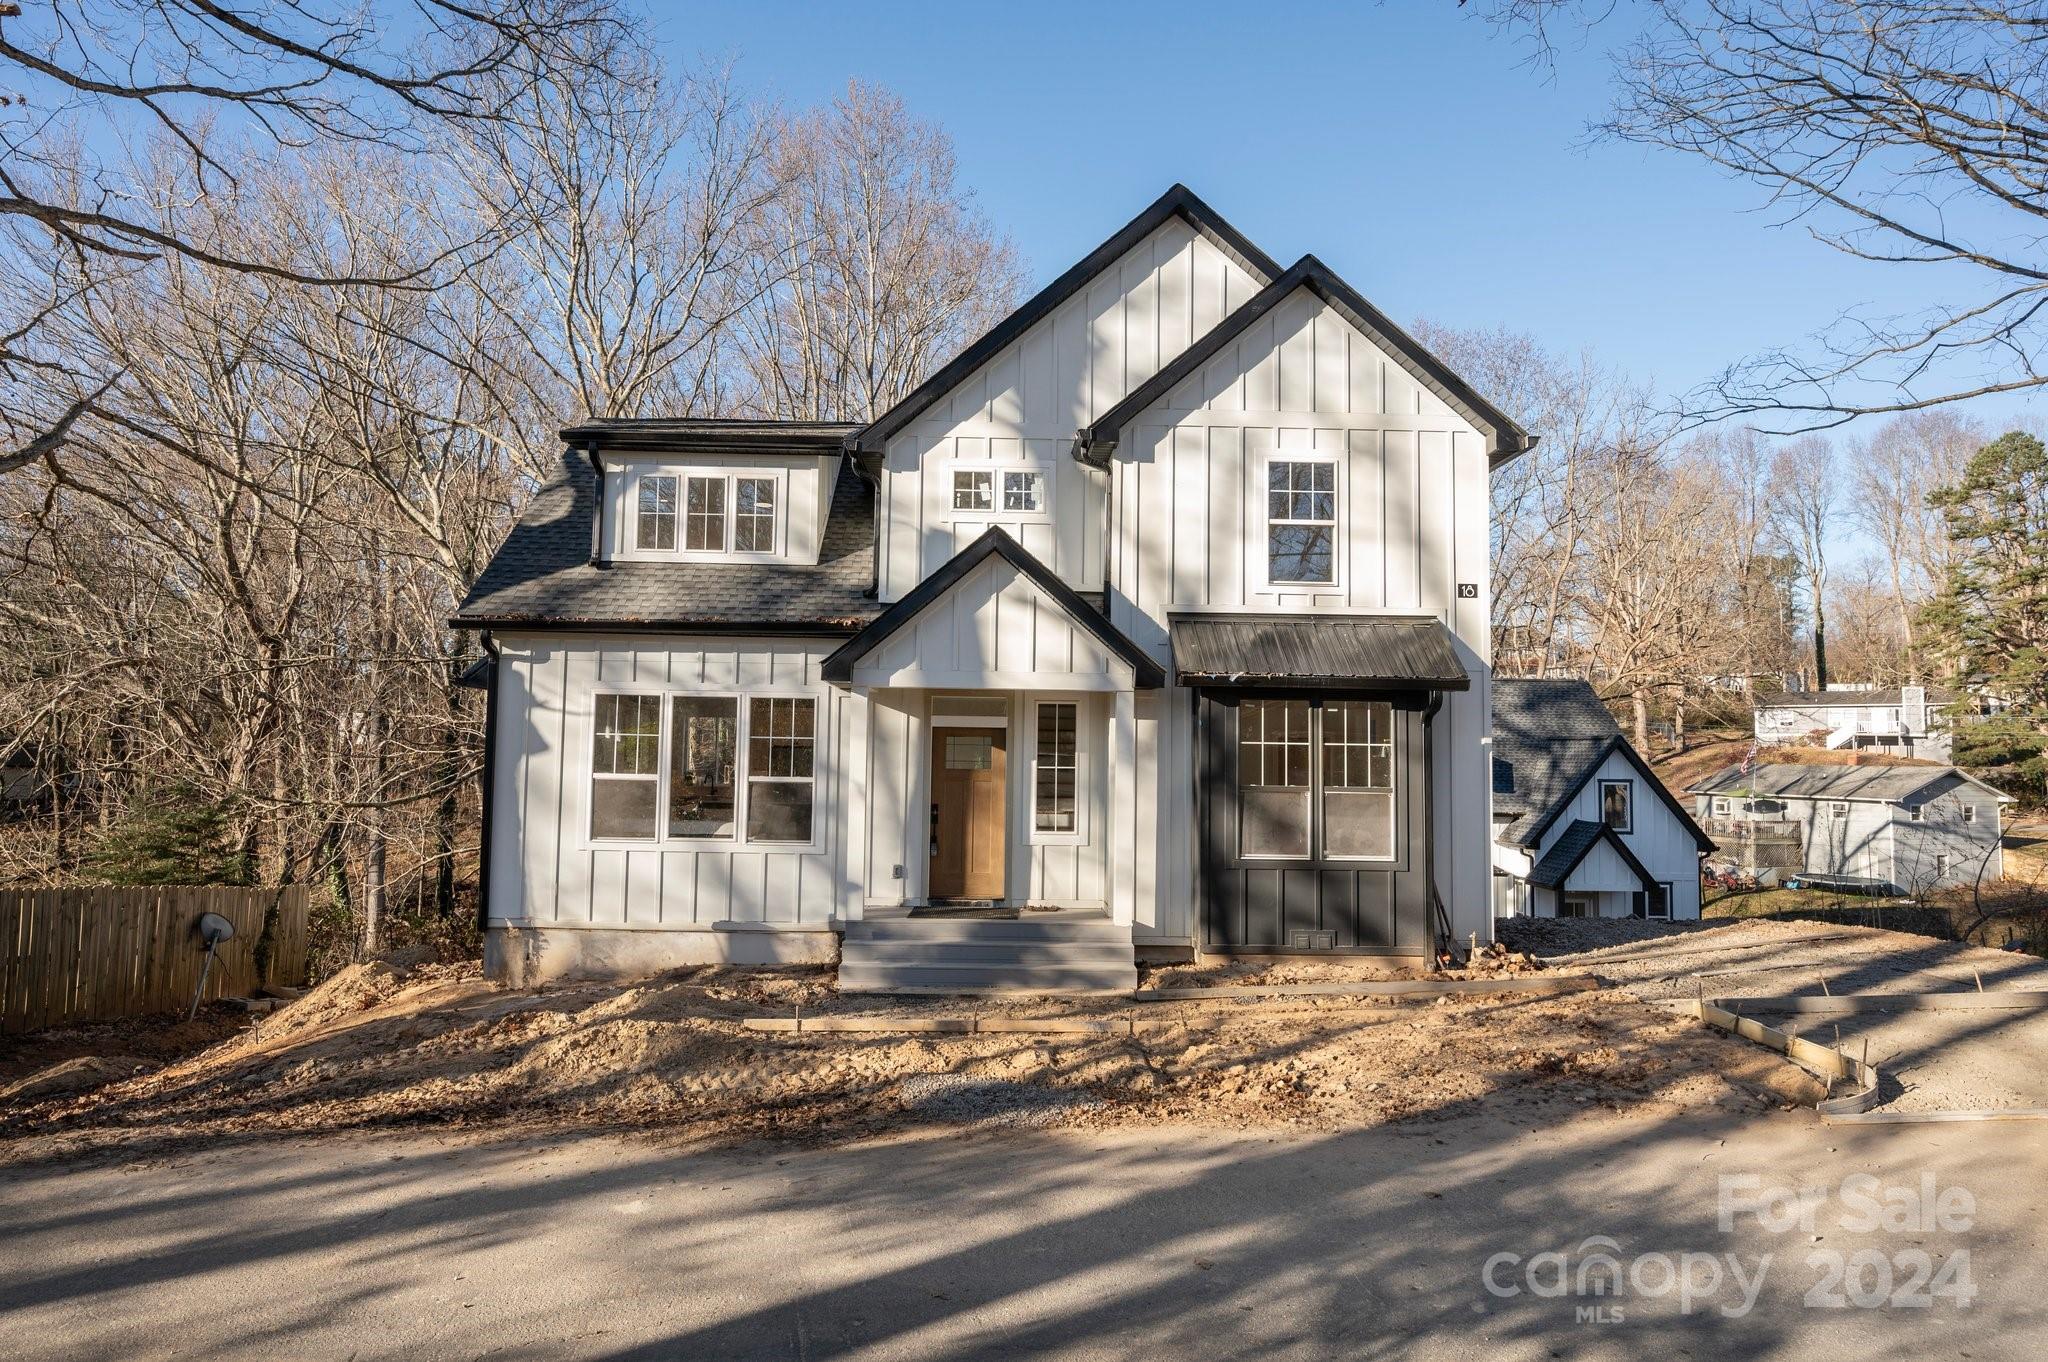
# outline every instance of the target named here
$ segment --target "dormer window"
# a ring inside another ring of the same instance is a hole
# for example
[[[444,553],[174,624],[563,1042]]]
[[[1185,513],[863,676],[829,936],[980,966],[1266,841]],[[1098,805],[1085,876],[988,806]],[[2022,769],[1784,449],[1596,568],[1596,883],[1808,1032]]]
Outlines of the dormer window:
[[[1335,582],[1336,496],[1336,466],[1333,460],[1276,458],[1268,462],[1268,580],[1272,583],[1331,584]]]
[[[776,489],[774,479],[759,477],[742,477],[735,479],[734,520],[734,549],[739,552],[769,553],[775,550]]]
[[[677,477],[671,476],[642,476],[638,483],[636,546],[642,549],[673,550],[676,542]]]
[[[685,548],[691,551],[723,552],[726,547],[726,478],[693,476],[687,479],[687,499]]]

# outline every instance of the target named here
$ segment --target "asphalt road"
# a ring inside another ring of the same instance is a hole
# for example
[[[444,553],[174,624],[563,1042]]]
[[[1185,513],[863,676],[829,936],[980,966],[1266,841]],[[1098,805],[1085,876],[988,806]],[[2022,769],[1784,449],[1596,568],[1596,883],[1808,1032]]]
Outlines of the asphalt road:
[[[1329,1136],[1177,1130],[1103,1136],[1028,1131],[942,1132],[842,1147],[689,1151],[606,1137],[482,1144],[421,1136],[250,1143],[142,1166],[14,1168],[0,1174],[0,1356],[79,1359],[220,1358],[1303,1358],[2033,1358],[2047,1332],[2048,1124],[1822,1128],[1807,1111],[1756,1120],[1626,1118],[1581,1110],[1510,1127],[1477,1110],[1446,1120]],[[1578,1292],[1581,1257],[1604,1250],[1621,1265],[1626,1295]],[[1716,1223],[1720,1197],[1755,1197],[1783,1186],[1781,1222],[1741,1210],[1726,1232]],[[1862,1229],[1856,1197],[1896,1190],[1894,1220]],[[1797,1187],[1810,1187],[1811,1227],[1798,1223]]]

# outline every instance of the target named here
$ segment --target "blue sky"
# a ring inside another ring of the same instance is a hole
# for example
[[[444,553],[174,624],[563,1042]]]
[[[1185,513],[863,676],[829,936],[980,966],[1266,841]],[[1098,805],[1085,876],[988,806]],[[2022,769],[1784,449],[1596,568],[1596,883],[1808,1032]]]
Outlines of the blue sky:
[[[1590,140],[1585,128],[1609,103],[1608,47],[1626,36],[1621,26],[1562,52],[1554,76],[1527,67],[1522,49],[1443,0],[1344,5],[784,3],[780,0],[724,0],[653,11],[675,58],[735,58],[743,86],[796,105],[828,101],[851,77],[888,86],[954,137],[962,177],[1025,254],[1034,286],[1055,276],[1176,180],[1185,182],[1283,263],[1311,250],[1397,319],[1525,330],[1555,349],[1584,349],[1669,393],[1686,389],[1748,353],[1796,342],[1849,307],[1904,313],[1937,302],[1941,280],[1920,270],[1850,261],[1764,210],[1761,191],[1675,153]],[[2005,399],[1977,410],[1989,422],[2033,414]]]

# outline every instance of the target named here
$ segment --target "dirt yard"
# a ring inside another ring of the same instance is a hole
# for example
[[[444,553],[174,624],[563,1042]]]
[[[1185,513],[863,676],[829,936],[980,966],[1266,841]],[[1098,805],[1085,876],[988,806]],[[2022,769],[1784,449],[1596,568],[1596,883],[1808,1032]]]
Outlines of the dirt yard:
[[[935,1123],[1099,1127],[1159,1122],[1336,1130],[1478,1110],[1555,1114],[1592,1109],[1757,1111],[1816,1100],[1819,1086],[1783,1061],[1631,1000],[1601,993],[1558,996],[1471,995],[1435,1003],[1312,997],[1222,1003],[866,998],[837,995],[827,971],[682,970],[643,984],[512,991],[487,986],[474,965],[378,964],[352,967],[296,1003],[204,1052],[90,1091],[0,1104],[0,1162],[32,1162],[98,1151],[133,1154],[222,1138],[407,1126],[627,1130],[717,1139],[862,1135]],[[765,1034],[741,1028],[741,1018],[792,1015],[801,1013],[1139,1017],[1138,1036]],[[1191,972],[1174,971],[1147,982],[1191,983]]]

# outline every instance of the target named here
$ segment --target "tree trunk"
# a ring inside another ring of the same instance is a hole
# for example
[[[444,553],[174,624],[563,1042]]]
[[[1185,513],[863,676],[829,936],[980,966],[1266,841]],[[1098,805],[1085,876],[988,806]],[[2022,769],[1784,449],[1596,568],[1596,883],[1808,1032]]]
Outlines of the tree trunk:
[[[1639,752],[1647,752],[1649,748],[1648,735],[1649,711],[1648,694],[1646,689],[1638,688],[1630,695],[1633,714],[1634,744]]]
[[[1686,749],[1686,725],[1687,697],[1682,687],[1675,700],[1673,726],[1673,751],[1682,752]]]
[[[1814,631],[1814,647],[1816,690],[1825,691],[1828,685],[1828,668],[1826,650],[1826,636],[1824,619],[1817,608]]]

